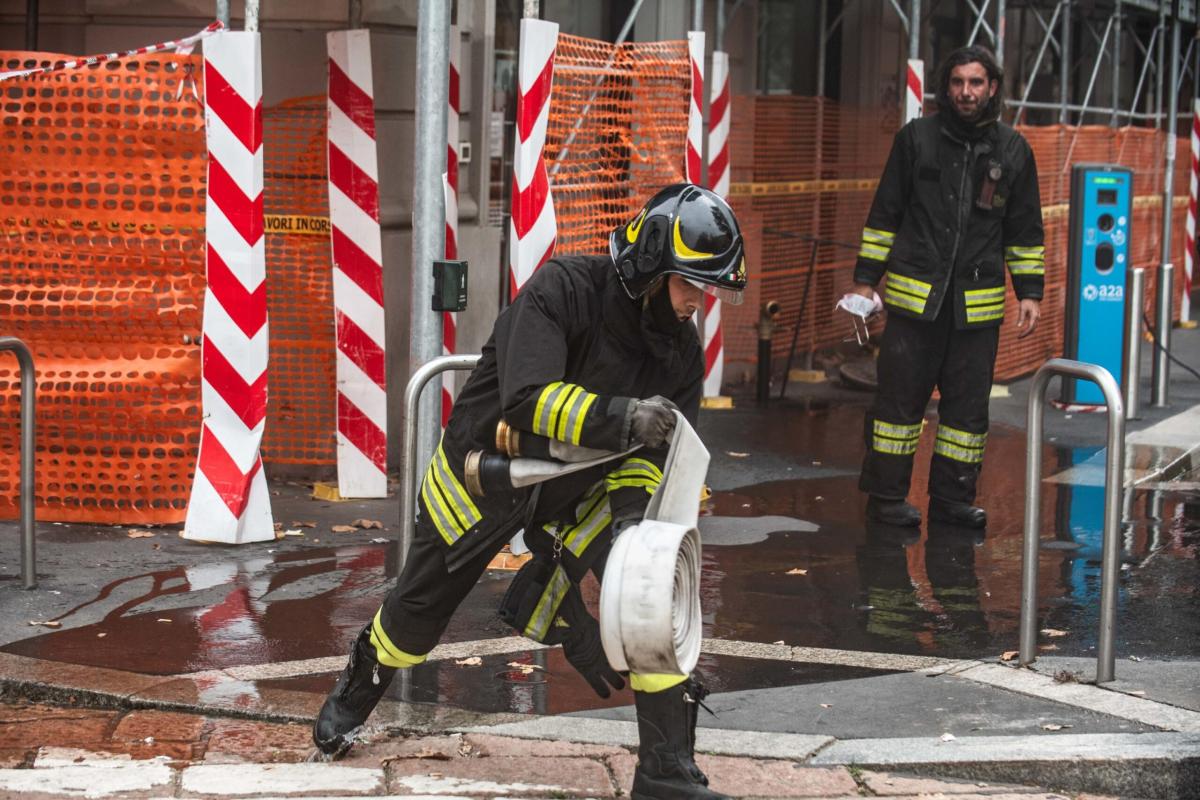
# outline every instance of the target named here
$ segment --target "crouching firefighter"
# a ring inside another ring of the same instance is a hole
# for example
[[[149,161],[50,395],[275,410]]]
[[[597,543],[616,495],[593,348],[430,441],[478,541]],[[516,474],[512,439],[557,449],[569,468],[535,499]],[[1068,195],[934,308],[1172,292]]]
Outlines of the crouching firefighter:
[[[414,538],[399,580],[352,645],[348,663],[322,708],[313,731],[319,751],[334,758],[346,752],[397,671],[422,663],[441,637],[455,611],[502,546],[521,528],[534,557],[519,571],[502,603],[501,616],[528,638],[561,646],[567,659],[602,697],[625,687],[625,678],[609,667],[600,642],[599,627],[585,605],[578,585],[590,569],[600,581],[614,535],[639,520],[660,480],[677,408],[694,425],[702,389],[703,355],[692,319],[706,291],[729,303],[740,303],[746,279],[742,236],[730,207],[717,195],[688,183],[660,190],[632,220],[613,231],[608,255],[553,258],[538,270],[498,318],[480,360],[460,393],[420,489]],[[719,798],[693,760],[698,705],[707,692],[693,676],[630,674],[639,728],[639,760],[632,792],[633,798]],[[505,474],[505,454],[565,458],[572,447],[621,452],[640,446],[630,454],[528,488],[514,489]]]

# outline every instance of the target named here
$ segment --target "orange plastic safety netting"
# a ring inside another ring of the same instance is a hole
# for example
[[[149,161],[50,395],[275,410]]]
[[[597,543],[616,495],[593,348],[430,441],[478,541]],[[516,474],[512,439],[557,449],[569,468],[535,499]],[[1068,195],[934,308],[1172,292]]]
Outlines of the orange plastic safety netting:
[[[199,339],[204,281],[204,130],[200,57],[156,54],[3,81],[0,122],[0,334],[20,337],[32,349],[37,371],[37,514],[39,519],[102,522],[169,522],[183,519],[201,425]],[[0,518],[17,516],[20,372],[12,355],[0,355]],[[43,53],[3,52],[0,56],[4,71],[47,65],[67,57]]]
[[[731,135],[733,179],[732,203],[747,233],[753,299],[777,299],[783,304],[782,331],[773,338],[773,354],[786,357],[798,321],[797,352],[834,345],[853,334],[848,323],[834,317],[835,302],[852,285],[852,272],[862,228],[895,130],[895,113],[848,108],[818,97],[734,97]],[[1018,341],[1011,323],[1003,328],[996,379],[1008,379],[1030,372],[1049,357],[1062,353],[1067,249],[1067,208],[1072,164],[1086,162],[1121,163],[1136,170],[1130,266],[1148,269],[1147,303],[1153,299],[1153,268],[1157,263],[1161,233],[1161,196],[1165,134],[1145,128],[1069,127],[1021,127],[1037,158],[1046,232],[1046,289],[1042,321],[1035,335]],[[753,327],[759,311],[751,302],[722,311],[728,360],[746,370],[756,357]],[[1178,262],[1182,254],[1187,184],[1187,158],[1177,159],[1172,252]],[[1015,300],[1009,292],[1007,318],[1015,320]],[[806,236],[822,239],[815,251]],[[1187,153],[1187,140],[1179,141],[1179,152]]]
[[[545,153],[558,227],[556,254],[606,253],[609,233],[618,225],[631,219],[648,197],[663,186],[683,181],[691,75],[686,41],[624,43],[620,45],[560,33],[557,45]]]
[[[336,385],[334,311],[328,213],[326,102],[324,95],[290,100],[264,110],[264,200],[270,352],[268,383],[268,416],[264,435],[263,456],[267,464],[308,465],[332,465],[336,463]]]

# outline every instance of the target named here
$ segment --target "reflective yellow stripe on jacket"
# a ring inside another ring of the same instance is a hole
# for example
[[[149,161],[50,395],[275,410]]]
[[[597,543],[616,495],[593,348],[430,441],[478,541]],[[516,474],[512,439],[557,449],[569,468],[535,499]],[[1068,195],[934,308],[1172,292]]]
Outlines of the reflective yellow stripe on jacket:
[[[1004,297],[1005,287],[1001,286],[984,289],[964,291],[967,323],[982,322],[1002,319],[1004,314]]]
[[[661,482],[663,477],[660,468],[652,462],[644,458],[632,457],[625,460],[618,468],[605,476],[605,482],[609,491],[623,487],[645,488],[649,493],[653,493]]]
[[[566,525],[551,523],[545,525],[544,530],[552,536],[560,534],[564,545],[576,558],[581,558],[590,544],[611,523],[611,513],[604,482],[597,482],[576,506],[574,522]]]
[[[1010,246],[1005,249],[1005,261],[1011,273],[1015,276],[1043,276],[1045,272],[1044,246],[1034,246],[1030,247]]]
[[[592,404],[596,401],[597,395],[588,392],[579,385],[561,382],[554,382],[545,386],[541,392],[536,404],[533,422],[533,432],[554,439],[576,445],[580,444],[580,438],[585,417]]]
[[[420,496],[424,506],[441,536],[451,546],[465,533],[481,521],[482,515],[468,493],[452,471],[440,443],[423,480]]]
[[[888,231],[864,226],[859,254],[860,257],[882,262],[887,260],[895,238],[895,233]]]
[[[924,313],[932,285],[925,282],[889,271],[886,278],[884,301],[886,304],[912,311],[918,314]]]

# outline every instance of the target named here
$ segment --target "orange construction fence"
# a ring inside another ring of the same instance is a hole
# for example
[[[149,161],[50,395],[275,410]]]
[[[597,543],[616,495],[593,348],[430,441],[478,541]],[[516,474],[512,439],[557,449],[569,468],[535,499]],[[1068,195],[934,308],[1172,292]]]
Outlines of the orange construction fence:
[[[835,301],[851,286],[853,265],[863,225],[896,128],[895,113],[847,108],[825,99],[793,96],[735,96],[731,139],[733,174],[732,202],[748,232],[752,288],[762,300],[775,299],[783,303],[782,324],[773,341],[774,356],[786,356],[795,326],[799,320],[798,353],[837,344],[852,334],[849,323],[834,316]],[[1034,336],[1018,341],[1014,335],[1015,300],[1009,292],[1008,320],[1003,330],[996,372],[998,381],[1025,375],[1062,350],[1068,203],[1071,164],[1082,162],[1122,163],[1136,171],[1130,266],[1148,269],[1147,304],[1152,302],[1161,235],[1161,196],[1165,133],[1146,128],[1070,127],[1021,127],[1037,158],[1046,232],[1046,293],[1041,324]],[[756,354],[757,302],[723,310],[727,357],[732,373],[751,370]],[[1188,158],[1177,159],[1172,254],[1177,265],[1182,259],[1186,208]],[[812,246],[805,236],[826,240],[818,245],[807,302],[800,308],[811,265]],[[1188,153],[1188,140],[1179,140],[1178,152]]]

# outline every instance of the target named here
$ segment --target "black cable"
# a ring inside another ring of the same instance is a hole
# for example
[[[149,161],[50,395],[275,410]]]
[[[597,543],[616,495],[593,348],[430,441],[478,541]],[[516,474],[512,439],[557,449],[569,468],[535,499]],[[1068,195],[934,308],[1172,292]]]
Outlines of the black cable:
[[[1168,358],[1200,380],[1200,372],[1183,362],[1168,351],[1163,348],[1158,339],[1157,333],[1150,320],[1149,315],[1143,312],[1143,319],[1155,347],[1160,351],[1165,352]]]

